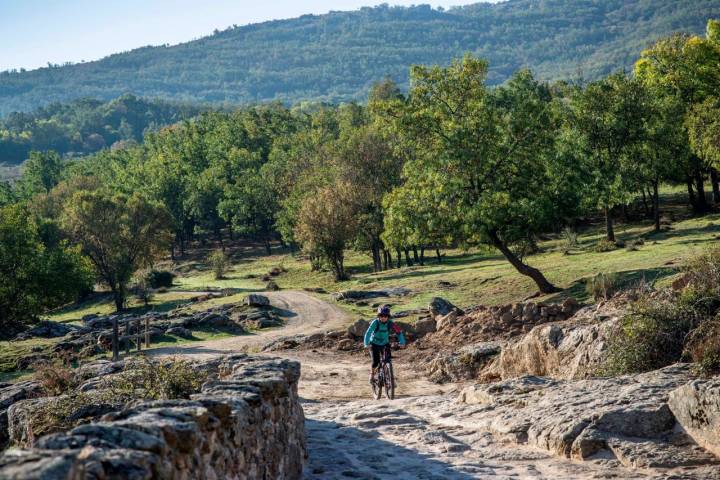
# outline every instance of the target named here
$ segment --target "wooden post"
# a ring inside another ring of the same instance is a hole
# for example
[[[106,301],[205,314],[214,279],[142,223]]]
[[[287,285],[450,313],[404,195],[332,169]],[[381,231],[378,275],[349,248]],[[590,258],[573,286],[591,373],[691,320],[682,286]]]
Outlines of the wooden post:
[[[140,352],[142,348],[141,336],[140,319],[136,318],[135,324],[136,330],[136,343],[137,351]]]
[[[145,319],[145,345],[146,349],[150,348],[150,340],[149,323],[149,319],[147,316]]]
[[[117,316],[113,318],[112,341],[112,361],[119,361],[119,338],[118,340],[119,333],[119,329]]]
[[[130,330],[131,326],[131,320],[127,318],[125,325],[126,325],[125,330],[125,346],[126,354],[130,354],[130,346],[131,334]]]

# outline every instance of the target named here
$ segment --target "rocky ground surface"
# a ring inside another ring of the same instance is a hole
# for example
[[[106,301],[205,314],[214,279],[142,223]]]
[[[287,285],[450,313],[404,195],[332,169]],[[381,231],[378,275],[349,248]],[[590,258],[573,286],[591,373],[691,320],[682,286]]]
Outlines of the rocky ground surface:
[[[282,326],[284,312],[271,307],[268,296],[259,294],[249,294],[241,302],[224,304],[204,309],[183,306],[166,313],[151,312],[143,315],[122,314],[118,315],[88,315],[82,319],[82,326],[71,325],[50,321],[44,321],[31,329],[18,335],[15,339],[22,340],[35,337],[58,338],[57,343],[21,360],[18,365],[18,369],[25,369],[37,362],[46,361],[57,354],[80,358],[85,358],[111,350],[113,322],[117,321],[120,335],[120,348],[134,347],[135,338],[129,339],[126,335],[137,336],[138,332],[142,343],[147,329],[151,342],[160,340],[166,335],[189,339],[193,338],[193,331],[208,329],[224,331],[240,335],[259,330]],[[222,293],[207,292],[191,299],[191,303],[199,302],[223,297]]]
[[[371,401],[367,382],[368,362],[360,341],[368,320],[352,321],[338,308],[302,292],[278,292],[267,295],[274,308],[284,315],[285,327],[252,335],[154,350],[155,355],[176,355],[204,360],[233,351],[254,351],[298,361],[303,365],[299,393],[305,413],[309,458],[303,475],[308,479],[525,478],[572,479],[629,478],[720,479],[720,379],[694,380],[688,365],[677,365],[640,375],[615,378],[592,378],[604,355],[606,341],[629,299],[621,298],[584,308],[571,300],[557,306],[531,302],[491,308],[477,307],[464,311],[438,298],[425,309],[407,313],[397,318],[413,341],[408,349],[396,353],[394,364],[398,379],[397,400]],[[382,296],[360,299],[352,294],[338,301],[383,301]]]

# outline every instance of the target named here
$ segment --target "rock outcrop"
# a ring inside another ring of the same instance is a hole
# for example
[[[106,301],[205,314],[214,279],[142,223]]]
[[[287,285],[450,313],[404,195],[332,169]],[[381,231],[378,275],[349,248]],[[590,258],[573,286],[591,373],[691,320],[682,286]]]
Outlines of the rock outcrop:
[[[671,392],[669,398],[669,406],[681,426],[697,443],[720,457],[720,378],[706,380],[696,380],[686,384]]]
[[[36,439],[35,448],[26,450],[10,449],[0,457],[0,479],[168,478],[216,479],[221,478],[252,479],[258,478],[295,479],[300,477],[306,455],[303,411],[298,400],[297,387],[300,371],[299,363],[285,360],[233,355],[207,362],[206,368],[216,371],[216,379],[206,382],[199,393],[186,400],[147,401],[137,403],[126,409],[103,416],[100,421],[78,426],[68,432],[49,435]]]
[[[460,395],[459,402],[480,406],[482,410],[478,427],[515,443],[526,444],[569,458],[584,460],[610,455],[629,468],[670,468],[682,466],[718,464],[720,459],[701,448],[683,433],[677,431],[677,421],[668,403],[670,393],[691,379],[690,366],[679,364],[655,371],[634,376],[568,381],[560,381],[539,377],[527,376],[490,384],[477,385],[466,388]]]
[[[4,386],[0,389],[0,449],[6,448],[9,440],[8,425],[8,411],[15,403],[38,395],[41,391],[41,387],[39,383],[32,381],[28,381]]]

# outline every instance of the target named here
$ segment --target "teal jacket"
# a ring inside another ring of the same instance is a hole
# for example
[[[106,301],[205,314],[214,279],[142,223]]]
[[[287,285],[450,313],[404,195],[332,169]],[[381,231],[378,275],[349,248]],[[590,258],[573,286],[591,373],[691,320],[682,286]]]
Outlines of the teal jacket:
[[[398,337],[398,341],[400,345],[405,345],[405,338],[400,328],[395,323],[390,320],[384,323],[380,322],[376,317],[371,323],[364,336],[364,344],[367,348],[371,343],[379,346],[383,346],[389,344],[389,337],[391,333],[395,333]]]

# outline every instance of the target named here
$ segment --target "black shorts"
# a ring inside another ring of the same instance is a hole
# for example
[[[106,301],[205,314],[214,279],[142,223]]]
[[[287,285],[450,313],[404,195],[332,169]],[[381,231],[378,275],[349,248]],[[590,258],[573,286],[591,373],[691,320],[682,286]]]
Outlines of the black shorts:
[[[385,350],[388,359],[391,359],[391,349],[389,344],[385,345],[377,345],[371,343],[370,348],[370,353],[372,360],[372,368],[376,368],[380,365],[381,356]]]

